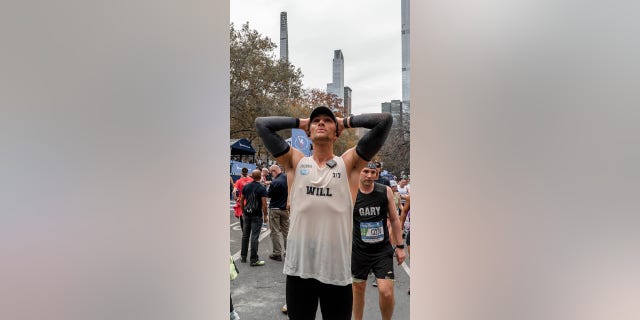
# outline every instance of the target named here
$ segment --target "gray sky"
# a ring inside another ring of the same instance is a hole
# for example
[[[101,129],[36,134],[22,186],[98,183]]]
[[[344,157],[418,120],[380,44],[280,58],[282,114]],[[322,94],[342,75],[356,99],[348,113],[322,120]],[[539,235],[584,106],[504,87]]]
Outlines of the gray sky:
[[[401,100],[402,89],[401,70],[401,4],[399,0],[392,1],[338,0],[304,1],[297,0],[230,0],[230,19],[238,28],[248,20],[251,28],[268,37],[278,45],[275,55],[279,58],[279,23],[281,11],[288,11],[289,60],[292,64],[301,69],[304,76],[302,80],[304,88],[316,88],[326,91],[326,84],[332,82],[332,62],[334,50],[341,49],[344,56],[344,83],[352,89],[352,112],[356,114],[370,112],[380,112],[380,104],[394,99]]]

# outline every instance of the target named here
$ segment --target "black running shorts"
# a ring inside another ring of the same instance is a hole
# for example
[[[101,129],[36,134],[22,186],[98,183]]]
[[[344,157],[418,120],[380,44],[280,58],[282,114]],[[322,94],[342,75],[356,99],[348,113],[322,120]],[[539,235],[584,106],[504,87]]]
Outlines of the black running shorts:
[[[388,250],[383,253],[373,255],[360,252],[356,250],[352,250],[351,270],[354,280],[366,280],[370,271],[374,273],[375,277],[379,279],[394,279],[393,262],[393,247],[389,245]]]

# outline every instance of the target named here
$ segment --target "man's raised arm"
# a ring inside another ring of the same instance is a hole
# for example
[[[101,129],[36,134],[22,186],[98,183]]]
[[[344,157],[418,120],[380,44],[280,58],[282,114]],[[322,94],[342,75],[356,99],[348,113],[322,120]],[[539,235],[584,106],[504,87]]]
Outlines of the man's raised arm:
[[[393,123],[393,119],[390,113],[367,113],[363,114],[351,116],[343,120],[343,124],[345,128],[350,128],[361,127],[370,129],[358,142],[354,149],[348,151],[354,150],[359,157],[360,161],[353,156],[349,156],[350,164],[355,168],[359,163],[363,166],[374,157],[377,152],[382,148],[387,138]]]
[[[275,132],[285,129],[300,128],[300,119],[291,117],[277,116],[272,116],[270,117],[259,117],[255,119],[255,126],[258,134],[267,150],[271,153],[273,157],[285,167],[289,169],[293,168],[294,162],[294,154],[296,154],[296,158],[302,157],[302,153],[296,149],[292,149],[282,137]]]

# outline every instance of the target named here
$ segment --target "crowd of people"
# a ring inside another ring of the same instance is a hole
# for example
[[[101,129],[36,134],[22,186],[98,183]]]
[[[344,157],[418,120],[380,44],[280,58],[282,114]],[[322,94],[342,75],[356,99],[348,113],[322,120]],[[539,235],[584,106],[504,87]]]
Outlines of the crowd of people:
[[[339,118],[327,107],[321,106],[314,109],[308,118],[301,119],[289,117],[260,117],[255,120],[256,130],[263,144],[278,164],[252,171],[250,179],[244,169],[241,178],[234,183],[232,192],[236,200],[235,214],[240,220],[243,234],[240,262],[246,264],[249,244],[251,248],[249,258],[250,266],[261,266],[266,263],[257,256],[258,236],[262,223],[269,223],[273,251],[268,257],[275,261],[284,261],[283,272],[286,277],[285,303],[281,310],[291,319],[314,319],[319,305],[323,319],[362,319],[366,284],[369,273],[373,274],[379,291],[379,306],[382,319],[391,319],[395,303],[393,285],[394,277],[394,256],[398,266],[406,260],[404,227],[409,218],[409,178],[404,176],[399,182],[382,175],[382,163],[372,160],[385,142],[392,124],[392,117],[387,113],[370,113]],[[289,146],[277,131],[293,128],[304,129],[315,147],[312,156],[306,156],[300,151]],[[352,147],[339,156],[334,154],[334,144],[342,132],[350,128],[368,128],[367,133]],[[231,319],[240,319],[231,303]],[[407,232],[406,243],[408,252],[409,236]]]

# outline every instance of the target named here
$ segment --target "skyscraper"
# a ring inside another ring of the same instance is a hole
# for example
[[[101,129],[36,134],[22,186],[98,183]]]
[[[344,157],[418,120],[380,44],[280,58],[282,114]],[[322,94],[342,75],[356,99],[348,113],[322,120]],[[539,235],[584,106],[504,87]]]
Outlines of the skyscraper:
[[[403,103],[399,100],[392,100],[389,102],[385,102],[381,103],[381,112],[385,113],[389,113],[392,115],[393,119],[392,129],[398,129],[402,128],[402,124],[404,119],[403,107]]]
[[[401,0],[401,35],[402,57],[402,98],[403,112],[406,123],[405,125],[409,126],[410,104],[410,27],[410,0]]]
[[[344,106],[344,58],[341,50],[337,49],[339,50],[334,50],[333,67],[333,82],[327,84],[327,93],[333,94],[342,100]]]
[[[280,60],[284,61],[288,61],[288,30],[287,17],[287,13],[288,12],[284,11],[280,13]]]
[[[351,104],[352,90],[350,87],[346,86],[344,88],[344,102],[343,100],[344,108],[344,116],[348,116],[348,115],[352,114],[351,108]]]

